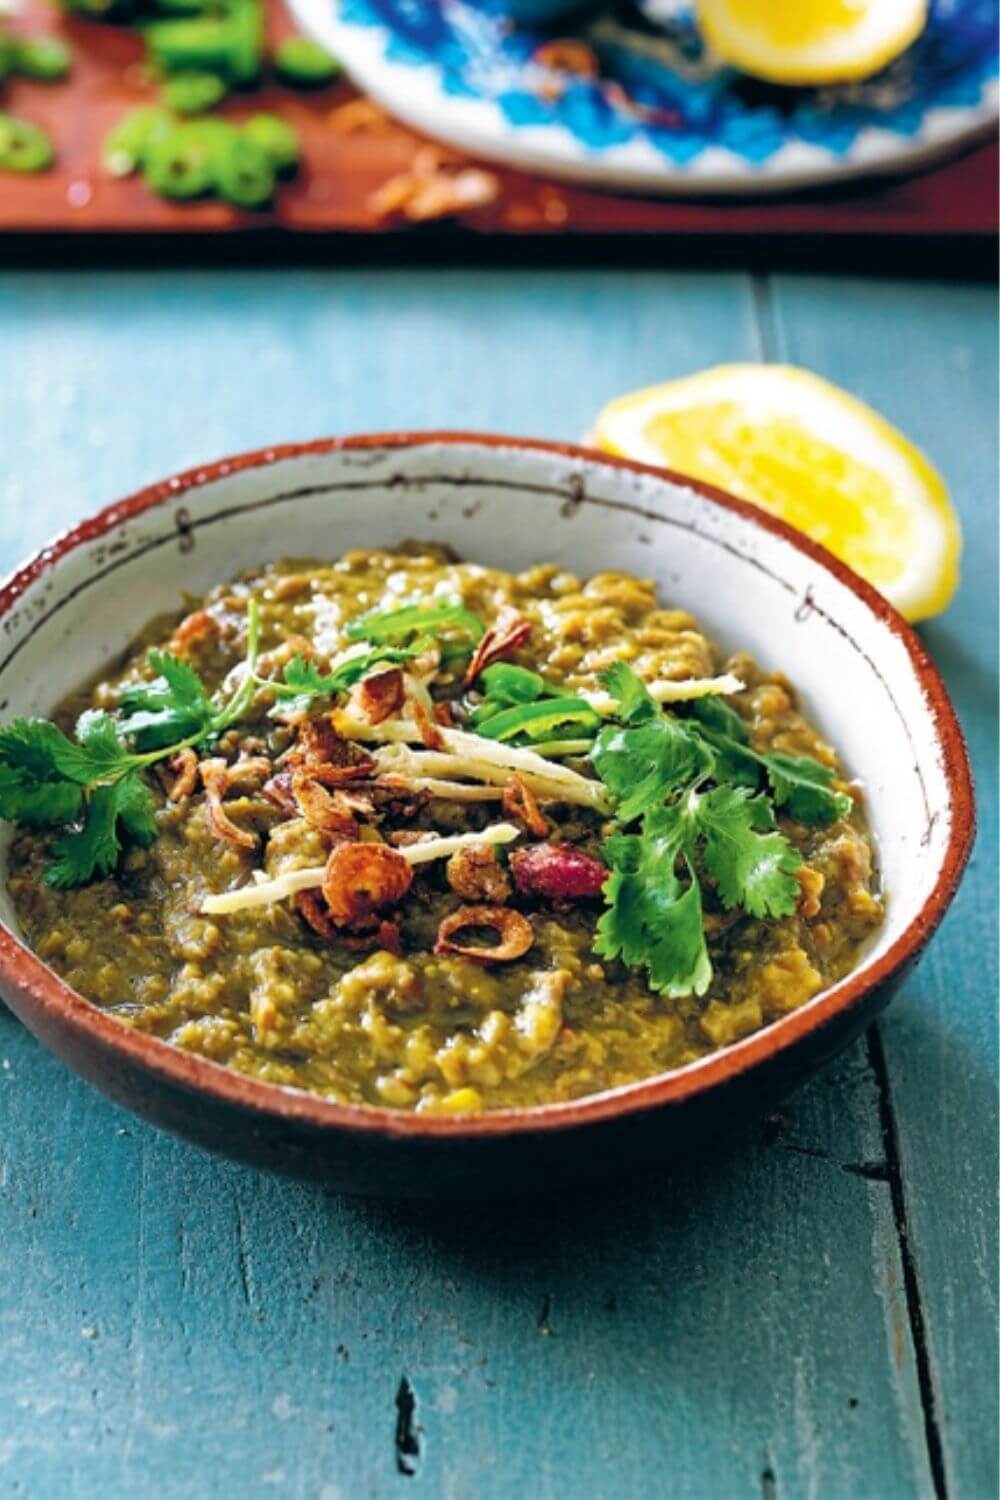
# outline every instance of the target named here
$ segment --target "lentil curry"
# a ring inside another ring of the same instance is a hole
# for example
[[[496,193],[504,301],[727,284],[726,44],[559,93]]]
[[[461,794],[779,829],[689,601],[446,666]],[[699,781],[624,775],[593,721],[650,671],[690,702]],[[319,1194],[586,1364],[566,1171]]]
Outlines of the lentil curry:
[[[351,551],[336,562],[282,561],[243,576],[146,631],[111,675],[72,696],[52,724],[31,719],[0,730],[0,814],[17,823],[9,888],[28,942],[72,987],[129,1025],[260,1079],[357,1103],[454,1113],[567,1100],[687,1064],[784,1016],[848,972],[883,915],[859,791],[844,780],[834,752],[798,710],[793,686],[740,653],[723,660],[689,614],[660,604],[650,583],[613,571],[582,580],[548,563],[514,574],[466,562],[431,544],[406,544],[396,551]]]

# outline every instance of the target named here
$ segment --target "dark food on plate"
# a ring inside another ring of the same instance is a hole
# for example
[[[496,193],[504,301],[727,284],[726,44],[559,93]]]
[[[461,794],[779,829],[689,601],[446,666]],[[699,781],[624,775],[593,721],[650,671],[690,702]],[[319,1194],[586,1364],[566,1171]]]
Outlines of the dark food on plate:
[[[180,619],[150,627],[111,677],[76,694],[51,722],[24,719],[0,730],[0,815],[18,824],[9,888],[28,941],[74,988],[130,1025],[261,1079],[359,1103],[448,1112],[559,1102],[675,1068],[732,1043],[796,1008],[847,972],[883,916],[859,794],[844,782],[834,753],[797,710],[793,688],[740,653],[723,662],[689,614],[659,604],[651,583],[614,571],[584,581],[549,563],[516,575],[456,560],[441,546],[408,543],[397,551],[352,551],[336,562],[279,562],[214,590]]]

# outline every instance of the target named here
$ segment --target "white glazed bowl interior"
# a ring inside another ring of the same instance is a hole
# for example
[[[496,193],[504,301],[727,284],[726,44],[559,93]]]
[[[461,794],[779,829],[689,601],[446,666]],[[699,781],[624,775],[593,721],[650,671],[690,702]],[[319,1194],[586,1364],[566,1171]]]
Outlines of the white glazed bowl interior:
[[[245,568],[282,556],[335,557],[348,548],[391,545],[412,537],[450,543],[465,559],[516,570],[547,559],[584,576],[610,568],[653,578],[663,600],[691,611],[722,648],[747,648],[765,668],[783,671],[797,687],[806,712],[841,753],[849,772],[864,784],[888,899],[887,920],[864,958],[866,968],[899,939],[933,892],[950,840],[952,807],[932,710],[902,637],[833,572],[786,539],[665,476],[632,472],[577,454],[471,439],[446,441],[427,437],[407,445],[316,451],[215,468],[208,481],[183,490],[162,486],[166,503],[122,519],[103,534],[74,547],[30,584],[4,621],[0,642],[0,710],[3,716],[49,713],[64,694],[121,652],[143,624]],[[17,927],[5,888],[0,896],[0,917],[16,933]]]

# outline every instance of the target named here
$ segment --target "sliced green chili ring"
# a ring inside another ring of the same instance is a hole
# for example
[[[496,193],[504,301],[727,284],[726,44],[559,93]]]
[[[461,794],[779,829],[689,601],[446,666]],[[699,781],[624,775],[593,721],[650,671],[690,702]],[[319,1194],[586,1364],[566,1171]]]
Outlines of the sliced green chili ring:
[[[198,115],[214,108],[227,95],[228,89],[226,81],[216,73],[205,71],[190,70],[176,73],[169,77],[163,87],[164,102],[172,110],[181,115]]]
[[[529,669],[508,663],[494,663],[483,671],[480,678],[487,699],[493,699],[511,704],[531,702],[552,691],[541,675]]]
[[[500,741],[508,741],[522,734],[533,740],[538,739],[554,738],[553,730],[569,724],[579,725],[584,732],[597,732],[602,722],[599,715],[587,704],[580,699],[568,697],[548,699],[519,705],[501,711],[477,726],[477,732],[484,737]]]
[[[213,131],[206,131],[200,121],[177,126],[164,136],[153,141],[143,159],[144,179],[152,190],[167,198],[186,200],[196,198],[210,192],[216,185],[217,170],[223,147],[219,136]]]
[[[273,197],[276,181],[275,167],[266,152],[242,132],[228,146],[218,159],[216,166],[216,186],[221,196],[228,202],[236,206],[250,209],[264,207]]]
[[[237,84],[249,85],[256,82],[260,74],[264,40],[263,12],[258,0],[230,0],[231,10],[226,19],[228,30],[227,64],[230,78]]]
[[[278,46],[274,54],[275,69],[283,81],[290,86],[305,89],[322,87],[332,82],[341,75],[343,70],[340,61],[319,45],[306,37],[294,36],[287,39]]]
[[[10,115],[0,114],[0,169],[21,174],[30,174],[46,170],[55,161],[55,152],[51,140],[41,128],[31,123]]]
[[[68,75],[71,65],[71,53],[67,44],[55,36],[41,36],[32,38],[14,38],[11,69],[20,75],[41,81],[56,81]]]
[[[103,142],[101,159],[103,168],[109,175],[117,177],[126,176],[136,171],[154,141],[167,135],[175,128],[176,122],[168,112],[156,106],[144,106],[125,115],[108,134]]]
[[[243,134],[264,151],[279,174],[293,174],[298,166],[300,151],[298,134],[288,122],[276,115],[262,113],[252,117],[243,128]]]
[[[145,36],[150,60],[167,74],[194,71],[221,72],[230,77],[229,62],[231,39],[228,17],[198,16],[194,18],[158,21],[145,28]]]
[[[393,611],[377,611],[358,617],[347,626],[345,633],[348,640],[369,640],[374,644],[405,641],[417,634],[447,629],[460,632],[476,643],[485,633],[485,626],[481,620],[458,602],[444,602],[439,604],[405,606]]]

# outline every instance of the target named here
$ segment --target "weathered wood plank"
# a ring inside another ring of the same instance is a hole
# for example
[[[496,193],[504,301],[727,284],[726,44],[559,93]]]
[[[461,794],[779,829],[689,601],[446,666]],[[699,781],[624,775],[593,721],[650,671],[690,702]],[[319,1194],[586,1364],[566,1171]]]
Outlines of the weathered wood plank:
[[[954,909],[883,1026],[887,1087],[895,1120],[912,1260],[925,1321],[927,1370],[948,1493],[974,1500],[997,1493],[997,915],[995,874],[997,863],[996,709],[997,300],[992,288],[804,279],[779,281],[775,292],[783,354],[828,375],[871,401],[922,445],[944,473],[962,517],[966,538],[962,588],[946,616],[923,627],[924,637],[945,675],[967,735],[977,777],[981,829],[969,873]]]
[[[212,1160],[125,1118],[67,1075],[7,1019],[2,1023],[4,1160],[2,1325],[6,1360],[0,1375],[0,1472],[28,1494],[128,1495],[152,1484],[160,1495],[383,1496],[402,1486],[401,1461],[414,1471],[417,1492],[465,1497],[577,1495],[883,1496],[929,1494],[920,1408],[870,1070],[860,1047],[793,1102],[786,1134],[768,1144],[763,1130],[660,1177],[555,1204],[443,1209],[351,1202]],[[404,1378],[413,1390],[416,1453],[398,1450],[395,1401]]]
[[[802,1092],[766,1140],[759,1130],[662,1177],[546,1206],[437,1210],[350,1202],[213,1161],[114,1112],[0,1015],[0,1261],[0,1324],[7,1357],[0,1371],[0,1485],[31,1495],[284,1495],[328,1499],[409,1492],[449,1496],[763,1496],[765,1500],[930,1494],[931,1481],[874,1075],[862,1047]],[[0,564],[82,512],[168,470],[246,446],[338,430],[413,425],[483,426],[574,437],[609,394],[722,359],[755,358],[761,341],[748,283],[734,277],[533,273],[516,276],[444,273],[28,276],[8,280],[0,318],[0,368],[20,373],[0,389],[0,429],[13,434],[0,481]]]

